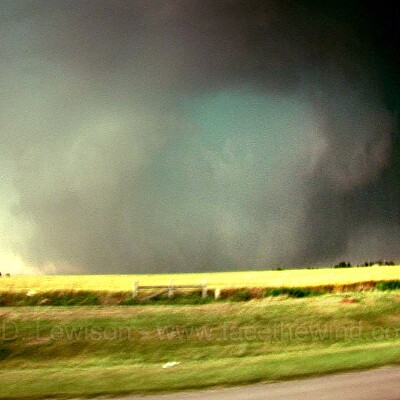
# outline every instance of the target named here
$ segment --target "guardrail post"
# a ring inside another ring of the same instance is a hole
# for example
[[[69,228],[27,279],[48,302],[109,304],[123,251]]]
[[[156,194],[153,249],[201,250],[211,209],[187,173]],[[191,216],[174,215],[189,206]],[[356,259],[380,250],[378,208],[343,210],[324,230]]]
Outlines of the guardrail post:
[[[174,294],[173,280],[172,282],[171,280],[168,290],[168,296],[169,298],[173,298]]]
[[[136,298],[138,294],[139,286],[139,282],[137,281],[135,281],[133,285],[132,294],[132,298]]]
[[[219,299],[221,294],[221,290],[220,288],[216,288],[215,291],[215,300],[218,300]]]
[[[202,282],[202,297],[203,299],[207,297],[207,282],[205,278]]]

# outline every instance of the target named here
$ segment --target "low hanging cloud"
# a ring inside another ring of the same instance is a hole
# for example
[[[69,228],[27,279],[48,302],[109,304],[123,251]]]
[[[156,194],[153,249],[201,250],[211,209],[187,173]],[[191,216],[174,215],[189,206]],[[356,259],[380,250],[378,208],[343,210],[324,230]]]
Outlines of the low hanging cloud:
[[[1,3],[0,88],[2,155],[1,222],[4,233],[0,247],[17,255],[43,272],[155,272],[257,269],[288,265],[318,264],[344,256],[360,258],[368,258],[372,242],[374,256],[379,254],[379,238],[398,237],[398,226],[392,221],[389,229],[380,210],[388,207],[372,196],[366,208],[359,206],[373,184],[379,187],[382,174],[390,167],[394,118],[382,101],[382,86],[364,56],[365,43],[360,43],[353,26],[345,21],[332,26],[324,24],[325,14],[311,16],[301,8],[284,7],[281,2],[209,1],[114,1],[19,1]],[[383,249],[395,258],[395,239]],[[378,231],[368,236],[366,227],[376,226]],[[365,232],[359,242],[354,234],[359,231]]]

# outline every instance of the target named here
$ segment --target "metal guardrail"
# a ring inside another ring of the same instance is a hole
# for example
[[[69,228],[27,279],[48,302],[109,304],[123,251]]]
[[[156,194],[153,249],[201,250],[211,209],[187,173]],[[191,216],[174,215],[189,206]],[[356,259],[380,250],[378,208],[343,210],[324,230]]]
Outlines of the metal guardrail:
[[[167,293],[169,298],[173,298],[176,290],[181,289],[201,289],[202,298],[206,298],[208,293],[207,283],[204,279],[200,285],[176,285],[172,282],[168,285],[140,285],[138,280],[133,283],[132,298],[138,297],[140,291],[155,290],[159,291],[152,293],[147,296],[140,298],[140,300],[148,300],[163,294]]]

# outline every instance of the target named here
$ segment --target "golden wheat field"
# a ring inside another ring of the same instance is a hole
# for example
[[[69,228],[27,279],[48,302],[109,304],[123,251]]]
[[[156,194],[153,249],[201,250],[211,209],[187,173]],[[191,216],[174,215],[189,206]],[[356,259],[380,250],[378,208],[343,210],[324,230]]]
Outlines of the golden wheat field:
[[[274,271],[255,271],[171,274],[127,275],[91,275],[41,276],[14,276],[0,278],[0,292],[19,292],[29,290],[33,290],[38,292],[58,290],[70,290],[105,291],[114,292],[131,291],[135,281],[142,285],[167,285],[171,282],[175,285],[200,285],[205,279],[209,288],[268,287],[310,287],[324,285],[340,285],[371,281],[393,280],[400,279],[400,265],[395,266],[377,266],[358,268],[335,269],[331,268],[321,269],[305,269]]]

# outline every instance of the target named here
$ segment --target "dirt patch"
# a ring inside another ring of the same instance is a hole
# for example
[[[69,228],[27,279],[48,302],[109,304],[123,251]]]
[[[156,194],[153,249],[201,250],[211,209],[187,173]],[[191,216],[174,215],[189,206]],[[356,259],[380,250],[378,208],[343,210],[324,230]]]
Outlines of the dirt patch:
[[[352,297],[347,297],[349,298],[343,298],[341,299],[341,303],[350,304],[358,303],[360,301],[358,300],[357,299]]]

